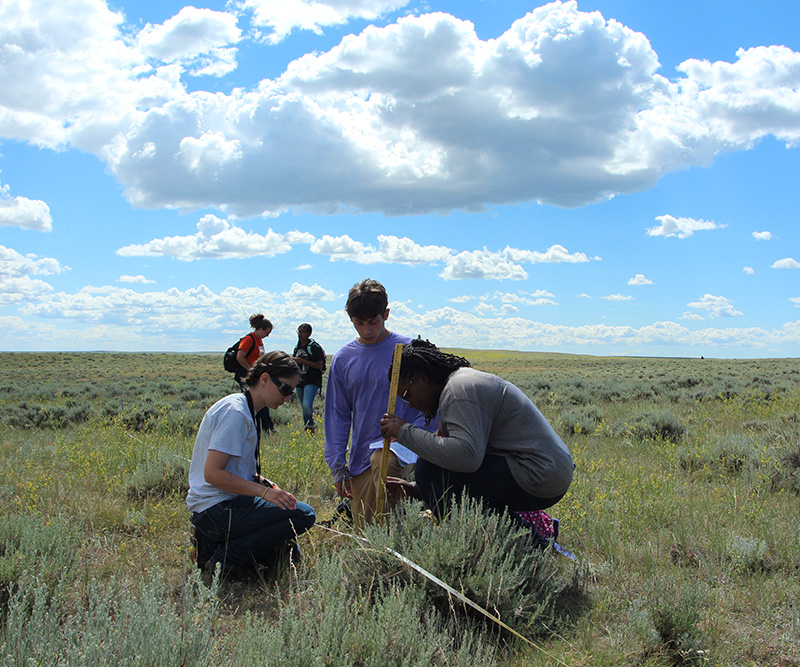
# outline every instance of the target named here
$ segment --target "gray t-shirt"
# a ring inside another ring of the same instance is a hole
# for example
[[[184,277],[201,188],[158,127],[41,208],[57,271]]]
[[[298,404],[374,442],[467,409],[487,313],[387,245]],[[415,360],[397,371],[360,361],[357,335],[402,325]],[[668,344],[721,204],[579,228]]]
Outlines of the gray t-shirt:
[[[468,368],[461,368],[451,375],[442,392],[439,403],[439,417],[440,435],[427,432],[410,424],[402,425],[397,440],[426,460],[448,470],[459,472],[475,472],[481,465],[487,452],[507,457],[512,476],[524,490],[536,497],[551,498],[564,494],[571,483],[574,465],[568,448],[531,400],[517,387],[497,376]]]
[[[189,473],[189,490],[186,501],[190,511],[201,512],[225,500],[235,497],[235,494],[225,492],[205,481],[204,468],[208,452],[211,449],[232,455],[225,467],[227,471],[244,479],[253,480],[256,474],[255,450],[257,442],[256,428],[247,403],[247,398],[244,392],[223,397],[209,409],[203,418],[196,437]]]

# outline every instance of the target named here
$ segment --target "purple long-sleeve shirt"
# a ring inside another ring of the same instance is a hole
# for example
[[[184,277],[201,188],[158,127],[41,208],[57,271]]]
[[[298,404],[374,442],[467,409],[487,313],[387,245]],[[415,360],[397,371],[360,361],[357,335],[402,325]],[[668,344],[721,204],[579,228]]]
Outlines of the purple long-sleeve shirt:
[[[325,460],[337,482],[359,474],[369,468],[371,451],[368,445],[382,439],[380,428],[380,419],[387,410],[390,386],[388,375],[396,343],[411,343],[410,337],[391,332],[388,336],[378,343],[366,345],[354,340],[336,352],[331,363],[326,390],[324,422],[325,426]],[[427,430],[436,430],[436,421],[425,427],[424,416],[398,399],[395,412],[398,416]]]

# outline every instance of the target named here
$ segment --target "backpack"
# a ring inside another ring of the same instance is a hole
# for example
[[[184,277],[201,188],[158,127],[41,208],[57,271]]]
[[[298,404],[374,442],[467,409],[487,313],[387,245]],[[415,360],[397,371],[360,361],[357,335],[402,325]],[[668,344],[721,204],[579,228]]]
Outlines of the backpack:
[[[325,352],[323,348],[315,341],[314,340],[314,344],[316,344],[319,348],[322,354],[322,365],[320,370],[322,374],[326,371],[327,363],[327,357]]]
[[[306,354],[311,358],[312,356],[312,350],[315,345],[321,353],[322,359],[322,365],[320,369],[320,373],[324,373],[326,369],[327,365],[327,357],[325,352],[321,345],[313,339],[309,339],[309,340],[305,347]],[[294,352],[296,356],[296,354],[298,349],[303,349],[297,345]]]
[[[225,353],[224,352],[223,363],[224,369],[229,372],[234,373],[240,368],[240,366],[237,360],[237,354],[241,343],[247,336],[252,338],[251,334],[248,334],[233,345],[227,349]],[[250,351],[254,348],[251,346]],[[253,341],[253,345],[255,345],[255,341]]]

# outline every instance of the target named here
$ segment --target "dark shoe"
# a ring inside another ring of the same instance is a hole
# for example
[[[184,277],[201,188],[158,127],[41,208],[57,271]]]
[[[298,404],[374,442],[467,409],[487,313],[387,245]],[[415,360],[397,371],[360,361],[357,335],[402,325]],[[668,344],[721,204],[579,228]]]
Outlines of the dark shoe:
[[[348,523],[352,523],[352,511],[349,498],[341,501],[334,511],[330,519],[323,521],[319,521],[320,525],[330,527],[338,521],[336,520],[343,519]]]
[[[216,547],[215,543],[209,541],[196,527],[192,526],[190,533],[190,541],[194,548],[194,560],[198,568],[204,570],[209,560],[212,556]]]

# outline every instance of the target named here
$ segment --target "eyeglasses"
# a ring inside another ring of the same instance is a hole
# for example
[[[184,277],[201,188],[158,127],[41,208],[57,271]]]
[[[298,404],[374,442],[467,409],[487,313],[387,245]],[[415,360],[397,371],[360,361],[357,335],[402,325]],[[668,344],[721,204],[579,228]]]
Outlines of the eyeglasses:
[[[294,391],[293,387],[281,381],[274,376],[270,375],[271,380],[277,387],[279,391],[282,396],[287,397],[292,395]]]
[[[407,403],[409,403],[408,394],[410,388],[416,378],[416,374],[410,381],[403,393],[400,397],[401,400]]]

